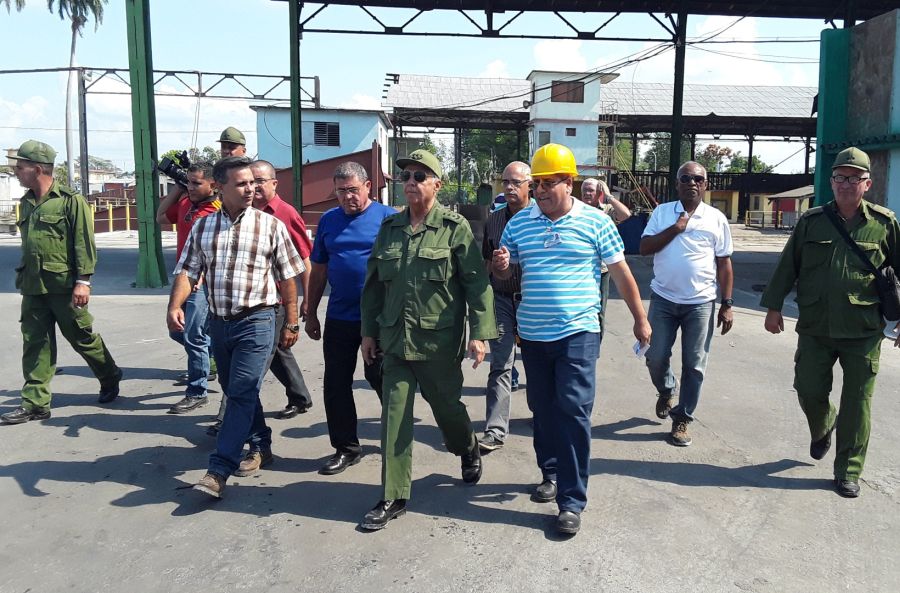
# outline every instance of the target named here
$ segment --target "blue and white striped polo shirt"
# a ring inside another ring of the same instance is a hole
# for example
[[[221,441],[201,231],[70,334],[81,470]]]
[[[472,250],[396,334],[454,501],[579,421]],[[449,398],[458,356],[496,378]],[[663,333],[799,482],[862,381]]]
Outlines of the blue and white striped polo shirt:
[[[501,238],[501,244],[509,250],[511,261],[522,266],[522,300],[517,312],[518,332],[523,339],[546,342],[558,340],[583,331],[599,333],[600,289],[601,260],[607,264],[613,264],[624,259],[624,244],[611,218],[595,208],[587,207],[579,200],[573,200],[573,207],[568,213],[553,222],[542,213],[537,204],[518,213],[508,222]]]

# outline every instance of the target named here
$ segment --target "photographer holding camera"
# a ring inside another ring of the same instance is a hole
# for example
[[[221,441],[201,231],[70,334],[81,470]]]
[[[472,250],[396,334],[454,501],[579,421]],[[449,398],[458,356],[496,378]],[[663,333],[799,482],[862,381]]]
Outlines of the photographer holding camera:
[[[177,235],[177,259],[180,257],[193,224],[196,220],[219,210],[222,204],[215,194],[212,185],[212,165],[207,163],[190,165],[184,152],[177,165],[170,159],[163,159],[158,168],[176,181],[175,185],[160,202],[155,220],[160,224],[175,224]],[[208,305],[206,288],[202,276],[194,287],[192,293],[184,304],[185,320],[183,332],[170,332],[170,337],[184,346],[187,356],[187,369],[185,397],[170,408],[169,414],[183,414],[205,405],[207,401],[207,386],[212,363],[210,339],[208,335]],[[187,171],[179,167],[187,164]]]

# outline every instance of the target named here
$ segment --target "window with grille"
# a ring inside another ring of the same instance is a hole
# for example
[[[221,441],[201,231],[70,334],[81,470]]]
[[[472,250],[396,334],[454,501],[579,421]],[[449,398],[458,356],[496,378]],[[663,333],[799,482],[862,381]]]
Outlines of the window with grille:
[[[539,131],[538,136],[538,145],[543,146],[551,142],[550,131]]]
[[[340,146],[340,124],[337,122],[314,122],[314,144],[321,146]]]
[[[551,102],[559,102],[580,103],[584,103],[584,83],[576,81],[553,81],[551,89]]]

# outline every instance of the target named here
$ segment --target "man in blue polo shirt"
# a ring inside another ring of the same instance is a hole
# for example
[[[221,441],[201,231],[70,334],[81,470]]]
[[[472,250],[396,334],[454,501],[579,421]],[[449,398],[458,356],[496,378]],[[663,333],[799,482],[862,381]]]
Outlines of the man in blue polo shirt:
[[[560,511],[555,528],[562,534],[577,534],[587,499],[591,435],[591,417],[596,390],[595,373],[600,344],[599,314],[601,305],[600,282],[601,263],[605,263],[634,320],[633,333],[642,345],[649,343],[651,331],[636,284],[624,257],[623,242],[609,216],[572,198],[573,180],[578,173],[573,153],[561,144],[546,144],[535,152],[531,165],[536,205],[521,211],[508,222],[492,261],[492,272],[500,278],[510,277],[510,262],[520,264],[522,273],[522,300],[516,313],[524,366],[528,376],[527,399],[534,416],[534,448],[543,479],[531,498],[538,502],[556,501]]]
[[[364,168],[356,162],[346,162],[339,165],[333,175],[334,191],[340,206],[329,210],[321,217],[311,255],[312,269],[309,282],[308,311],[304,330],[314,340],[319,340],[322,336],[317,310],[327,282],[332,286],[326,313],[323,344],[324,362],[324,404],[331,443],[336,452],[319,471],[325,475],[337,474],[360,461],[361,449],[357,434],[357,415],[353,395],[352,385],[361,339],[360,301],[369,255],[383,220],[396,213],[394,209],[369,199],[371,183]],[[363,366],[365,377],[381,399],[381,359]]]

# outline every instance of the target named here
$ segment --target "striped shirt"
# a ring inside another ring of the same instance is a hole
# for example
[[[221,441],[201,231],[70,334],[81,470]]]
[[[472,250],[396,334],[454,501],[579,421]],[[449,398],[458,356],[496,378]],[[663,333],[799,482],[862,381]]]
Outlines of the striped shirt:
[[[261,211],[247,207],[232,222],[225,208],[198,220],[194,225],[174,272],[177,276],[182,272],[195,281],[205,269],[211,314],[218,316],[232,316],[252,307],[278,304],[280,297],[275,283],[292,278],[302,273],[305,269],[283,223],[274,217]]]
[[[601,304],[599,283],[601,263],[613,264],[624,260],[624,245],[612,219],[601,211],[587,206],[578,200],[573,200],[573,207],[568,213],[555,221],[548,219],[536,205],[519,212],[508,223],[502,236],[501,245],[506,246],[510,253],[510,261],[520,263],[522,270],[522,301],[517,312],[518,335],[527,340],[546,342],[558,340],[583,331],[596,333],[600,331],[598,316]]]

